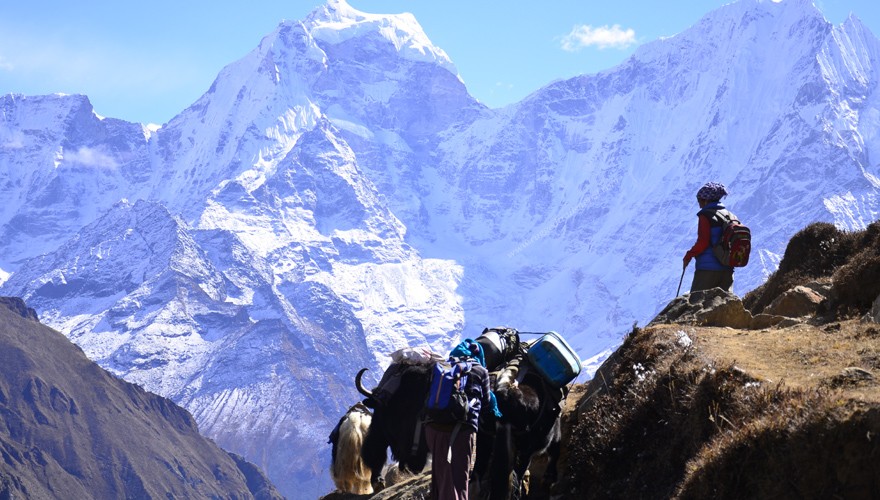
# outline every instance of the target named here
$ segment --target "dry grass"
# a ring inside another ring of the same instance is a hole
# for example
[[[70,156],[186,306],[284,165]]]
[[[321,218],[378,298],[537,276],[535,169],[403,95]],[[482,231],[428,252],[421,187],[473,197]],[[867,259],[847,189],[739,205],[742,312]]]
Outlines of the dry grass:
[[[789,327],[760,330],[737,330],[726,328],[701,328],[694,336],[695,346],[711,357],[728,360],[747,373],[766,384],[782,383],[791,388],[808,390],[823,387],[839,389],[844,397],[880,403],[880,386],[875,383],[860,383],[858,373],[848,369],[860,369],[880,375],[880,325],[852,320],[818,325],[802,324]],[[851,383],[835,383],[835,379],[845,382],[845,373],[851,373]]]
[[[633,331],[609,365],[603,368],[605,381],[593,380],[575,413],[568,416],[567,482],[556,492],[572,498],[806,498],[878,498],[880,490],[880,391],[874,379],[834,385],[833,381],[847,368],[856,367],[869,372],[877,367],[880,336],[876,328],[853,321],[821,327],[802,325],[793,328],[751,331],[715,328],[693,328],[674,325]],[[682,331],[693,344],[682,340]]]

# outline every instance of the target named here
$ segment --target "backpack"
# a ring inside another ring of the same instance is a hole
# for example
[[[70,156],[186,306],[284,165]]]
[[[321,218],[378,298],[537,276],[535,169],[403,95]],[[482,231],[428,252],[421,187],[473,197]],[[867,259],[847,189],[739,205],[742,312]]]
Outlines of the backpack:
[[[468,381],[468,376],[473,362],[456,358],[450,358],[449,360],[437,362],[433,368],[429,393],[425,404],[427,421],[445,424],[453,424],[467,421],[470,405],[465,391]]]
[[[713,254],[723,265],[731,267],[742,267],[748,264],[751,247],[751,238],[750,229],[739,221],[731,212],[719,210],[715,212],[716,218],[721,221],[722,233],[718,243],[713,248]]]

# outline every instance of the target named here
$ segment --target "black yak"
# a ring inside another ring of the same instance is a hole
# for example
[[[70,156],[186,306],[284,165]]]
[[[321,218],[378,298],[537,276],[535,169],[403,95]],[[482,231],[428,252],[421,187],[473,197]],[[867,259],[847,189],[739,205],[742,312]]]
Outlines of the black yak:
[[[548,486],[555,482],[558,476],[557,463],[559,458],[561,437],[560,404],[565,394],[563,389],[553,387],[536,371],[531,367],[526,358],[517,356],[498,376],[495,391],[502,417],[497,424],[490,463],[489,486],[491,500],[519,499],[522,493],[522,481],[533,457],[542,452],[548,454],[549,460],[543,479]],[[513,486],[511,490],[511,477]]]
[[[362,446],[361,453],[365,463],[372,471],[373,488],[381,488],[381,471],[387,459],[387,448],[391,449],[392,458],[397,460],[402,471],[416,473],[421,472],[427,463],[428,451],[422,426],[424,406],[430,386],[431,374],[435,361],[443,358],[435,355],[434,360],[397,362],[392,363],[385,372],[379,385],[374,391],[367,390],[362,383],[362,376],[367,369],[360,370],[355,378],[355,384],[359,392],[367,397],[363,403],[374,409],[372,423]],[[476,339],[482,350],[487,369],[491,371],[498,369],[519,352],[520,348],[518,332],[514,329],[502,327],[484,330],[482,335]],[[393,360],[398,355],[406,349],[391,355]]]
[[[381,471],[387,460],[387,450],[390,446],[393,459],[398,461],[401,471],[421,472],[427,462],[428,449],[423,434],[421,419],[429,388],[432,368],[432,364],[392,364],[388,370],[394,370],[396,388],[393,393],[377,390],[375,393],[364,388],[361,379],[366,369],[359,371],[355,379],[357,389],[366,397],[365,404],[374,408],[372,423],[361,448],[361,455],[365,463],[372,471],[372,481],[374,488],[381,489]]]

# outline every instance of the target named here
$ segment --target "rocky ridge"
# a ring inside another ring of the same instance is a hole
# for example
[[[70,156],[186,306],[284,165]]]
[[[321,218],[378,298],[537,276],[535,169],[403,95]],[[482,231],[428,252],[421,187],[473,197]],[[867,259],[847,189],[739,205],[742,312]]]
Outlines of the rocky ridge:
[[[88,359],[81,350],[62,335],[38,323],[35,311],[16,298],[4,297],[0,299],[0,415],[4,424],[0,430],[0,498],[177,498],[278,499],[282,497],[259,469],[238,456],[223,451],[215,443],[200,435],[195,421],[188,412],[167,399],[145,391],[140,387],[116,378]]]
[[[846,232],[824,223],[811,224],[791,238],[777,272],[742,300],[719,289],[687,294],[672,301],[645,329],[635,328],[587,386],[567,416],[569,474],[557,491],[583,498],[615,498],[625,496],[647,498],[872,498],[880,494],[880,469],[873,458],[880,446],[875,437],[880,429],[880,329],[873,306],[880,298],[874,281],[880,264],[880,223],[875,222],[862,231]]]

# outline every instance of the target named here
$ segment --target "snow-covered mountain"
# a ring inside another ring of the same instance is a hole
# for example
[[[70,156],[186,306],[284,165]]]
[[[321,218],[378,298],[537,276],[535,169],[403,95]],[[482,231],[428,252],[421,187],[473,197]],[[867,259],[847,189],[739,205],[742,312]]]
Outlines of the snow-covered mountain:
[[[825,219],[846,228],[858,228],[877,218],[877,83],[878,41],[855,17],[834,28],[809,1],[787,0],[780,2],[741,1],[714,11],[685,33],[644,45],[620,67],[551,84],[517,104],[483,117],[442,143],[438,170],[447,183],[425,202],[427,214],[436,214],[430,235],[456,234],[466,251],[451,252],[474,279],[463,283],[464,297],[478,296],[488,283],[506,295],[466,302],[466,324],[491,323],[494,317],[536,330],[556,325],[589,353],[636,321],[643,322],[675,295],[682,256],[695,240],[696,190],[707,180],[723,181],[730,189],[729,207],[752,227],[756,248],[752,266],[737,272],[735,289],[742,294],[755,287],[776,265],[790,235],[808,222]]]
[[[0,270],[1,294],[23,296],[46,323],[64,332],[105,368],[187,407],[208,437],[262,466],[284,493],[316,493],[328,490],[326,436],[340,414],[357,399],[351,379],[359,367],[380,368],[395,348],[426,343],[440,352],[487,326],[505,324],[527,331],[559,330],[588,359],[615,345],[633,322],[645,323],[672,298],[681,274],[681,257],[696,238],[696,189],[710,179],[729,186],[728,206],[753,229],[754,262],[736,274],[735,290],[744,294],[774,270],[791,234],[811,221],[823,220],[856,229],[877,218],[880,207],[878,71],[880,43],[855,17],[833,27],[808,0],[744,0],[719,8],[684,33],[647,44],[617,68],[549,84],[515,105],[492,111],[471,97],[448,56],[431,42],[412,16],[359,13],[341,0],[332,0],[300,22],[284,22],[247,56],[225,68],[205,95],[159,130],[98,116],[85,96],[2,96],[0,104]]]

